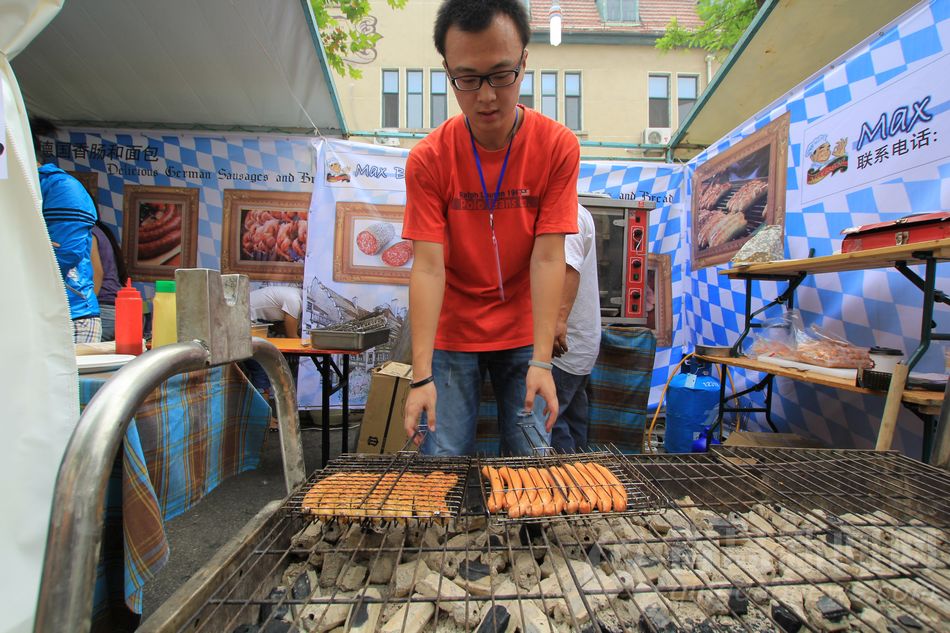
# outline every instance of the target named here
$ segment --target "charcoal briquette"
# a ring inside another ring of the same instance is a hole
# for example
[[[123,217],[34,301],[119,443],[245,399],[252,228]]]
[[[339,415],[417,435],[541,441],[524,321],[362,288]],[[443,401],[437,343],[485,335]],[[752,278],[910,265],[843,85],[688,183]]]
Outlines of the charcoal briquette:
[[[270,618],[273,610],[273,620],[280,620],[288,614],[289,610],[289,606],[285,603],[276,606],[272,604],[282,600],[286,597],[286,590],[275,588],[267,597],[268,603],[262,604],[260,610],[259,622],[264,623]]]
[[[312,591],[312,589],[308,575],[306,572],[300,574],[294,583],[291,592],[294,599],[299,600],[304,600],[308,598]]]
[[[485,615],[476,633],[503,633],[508,627],[510,619],[510,614],[507,608],[501,605],[493,605]]]
[[[748,596],[740,589],[736,587],[731,589],[728,600],[728,607],[735,615],[745,615],[748,611],[748,607],[749,601]]]
[[[823,618],[833,622],[837,621],[849,614],[848,609],[844,607],[832,598],[828,596],[821,596],[817,602],[817,607],[821,613]]]
[[[260,627],[256,624],[241,624],[231,632],[234,633],[259,633]]]
[[[463,578],[470,581],[476,581],[489,575],[490,574],[490,570],[488,566],[477,561],[464,560],[460,565],[457,574]]]
[[[912,629],[923,629],[923,625],[916,619],[912,616],[908,614],[902,614],[897,617],[897,621],[903,626]]]
[[[772,617],[781,630],[787,633],[796,633],[801,629],[803,624],[798,615],[788,608],[782,605],[774,605],[772,608]]]
[[[644,609],[639,621],[639,625],[642,631],[654,633],[677,633],[679,630],[675,623],[673,622],[664,608],[656,604],[651,604]]]

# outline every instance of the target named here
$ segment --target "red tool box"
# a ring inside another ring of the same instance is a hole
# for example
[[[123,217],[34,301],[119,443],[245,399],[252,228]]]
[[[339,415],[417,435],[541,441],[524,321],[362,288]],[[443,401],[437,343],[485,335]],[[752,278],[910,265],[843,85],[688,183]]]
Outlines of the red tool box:
[[[840,252],[845,253],[937,240],[950,237],[950,211],[907,216],[894,221],[871,224],[846,229],[841,232],[845,236]]]

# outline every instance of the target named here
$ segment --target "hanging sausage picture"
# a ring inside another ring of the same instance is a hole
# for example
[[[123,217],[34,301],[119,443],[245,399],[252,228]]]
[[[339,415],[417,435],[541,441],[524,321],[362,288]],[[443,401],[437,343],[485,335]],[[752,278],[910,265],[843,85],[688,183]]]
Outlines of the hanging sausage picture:
[[[414,254],[412,242],[401,238],[404,207],[400,205],[390,205],[355,202],[337,202],[337,209],[334,257],[334,279],[338,281],[407,284]]]
[[[123,189],[122,242],[127,260],[128,273],[134,278],[145,281],[173,278],[175,269],[194,267],[197,263],[197,229],[199,198],[199,188],[125,184]]]
[[[139,220],[137,236],[137,260],[141,263],[151,263],[165,265],[180,265],[182,227],[182,205],[177,203],[143,202],[139,206]]]

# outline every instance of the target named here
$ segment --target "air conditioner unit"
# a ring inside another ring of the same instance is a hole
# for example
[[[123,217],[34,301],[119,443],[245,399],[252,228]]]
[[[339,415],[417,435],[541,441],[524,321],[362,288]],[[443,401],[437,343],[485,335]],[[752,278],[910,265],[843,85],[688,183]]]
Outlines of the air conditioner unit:
[[[645,128],[643,135],[643,143],[653,145],[665,145],[670,142],[672,134],[672,128]]]
[[[400,138],[392,137],[374,136],[374,144],[392,147],[400,147]]]

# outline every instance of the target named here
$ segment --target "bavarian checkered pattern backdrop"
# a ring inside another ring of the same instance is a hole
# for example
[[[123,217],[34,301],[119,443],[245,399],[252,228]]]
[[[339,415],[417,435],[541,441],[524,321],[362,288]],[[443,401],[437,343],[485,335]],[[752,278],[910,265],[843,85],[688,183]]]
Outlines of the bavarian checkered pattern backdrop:
[[[950,0],[927,1],[834,63],[828,72],[816,76],[684,165],[619,162],[583,162],[577,191],[641,197],[646,195],[662,201],[650,215],[650,252],[669,255],[672,261],[673,347],[657,348],[650,403],[654,408],[671,370],[695,343],[731,344],[739,334],[745,297],[743,284],[730,282],[717,274],[721,267],[692,270],[689,259],[691,177],[697,167],[782,115],[791,112],[786,201],[786,250],[789,257],[804,257],[811,247],[821,256],[840,249],[840,230],[853,225],[890,220],[912,213],[950,209],[950,159],[803,207],[799,189],[804,129],[810,123],[868,95],[889,82],[945,56],[950,47]],[[269,191],[312,191],[313,165],[312,138],[231,134],[82,130],[61,131],[56,138],[43,139],[43,149],[62,169],[98,172],[98,204],[101,217],[120,237],[124,183],[199,187],[198,266],[220,267],[223,191],[230,188]],[[795,300],[805,319],[859,344],[897,347],[908,353],[917,345],[921,294],[894,270],[811,276],[799,289]],[[834,446],[870,446],[884,400],[778,379],[773,416],[789,430],[812,433]],[[920,422],[912,415],[902,410],[895,446],[913,455],[919,454]],[[754,283],[753,309],[780,292],[779,283]],[[942,347],[936,344],[918,367],[918,371],[943,371]],[[937,322],[946,329],[946,308],[937,307]],[[244,174],[268,174],[267,182],[245,180]],[[736,372],[737,389],[743,387],[747,378]],[[331,243],[320,246],[330,257]],[[141,286],[149,298],[152,284]]]
[[[685,205],[690,209],[691,179],[696,168],[788,111],[790,119],[786,205],[786,255],[804,258],[813,247],[816,255],[829,255],[841,249],[841,229],[856,225],[893,220],[911,213],[950,210],[950,153],[944,153],[944,159],[868,186],[823,198],[819,203],[802,203],[801,172],[809,166],[802,147],[806,126],[825,116],[875,93],[885,85],[942,58],[932,81],[940,83],[950,70],[950,0],[935,0],[925,2],[832,64],[830,70],[809,80],[690,162],[684,175]],[[816,324],[858,345],[896,347],[909,355],[919,342],[922,294],[894,270],[870,271],[809,276],[795,294],[806,325]],[[873,447],[884,399],[779,379],[772,417],[788,430],[813,434],[833,446]],[[687,263],[683,317],[688,343],[732,344],[740,334],[745,296],[743,282],[731,282],[717,274],[724,266],[692,270]],[[920,455],[921,423],[914,415],[902,409],[894,447],[915,456]],[[785,283],[754,282],[753,309],[758,309],[785,287]],[[936,342],[914,371],[939,372],[944,371],[943,346]],[[947,306],[938,306],[935,319],[944,332],[949,326]],[[938,288],[945,287],[950,270],[938,266]],[[747,378],[737,371],[738,390],[746,386]],[[933,112],[945,110],[949,104],[931,103]],[[681,238],[685,244],[691,239],[687,222]]]

